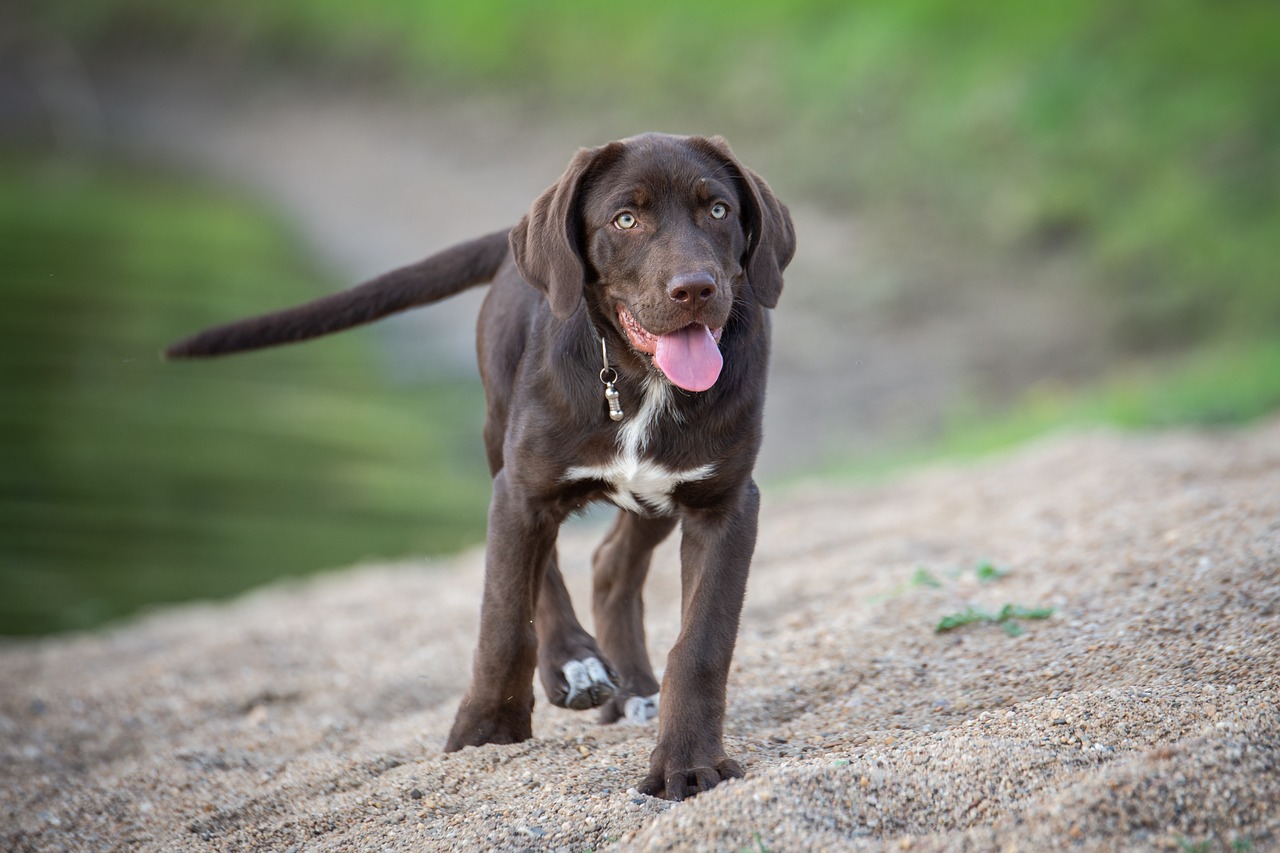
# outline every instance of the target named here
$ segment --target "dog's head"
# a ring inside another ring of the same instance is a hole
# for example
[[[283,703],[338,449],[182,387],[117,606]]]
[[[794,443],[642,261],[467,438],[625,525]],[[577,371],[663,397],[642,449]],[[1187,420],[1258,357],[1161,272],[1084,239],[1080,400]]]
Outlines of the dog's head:
[[[742,166],[722,138],[682,137],[650,134],[578,152],[561,178],[535,201],[530,211],[511,231],[510,242],[517,267],[527,282],[545,292],[554,315],[567,319],[586,301],[593,313],[625,336],[635,351],[651,356],[654,363],[675,385],[698,392],[714,384],[722,362],[718,342],[736,299],[750,299],[770,309],[776,305],[783,285],[782,273],[795,251],[794,231],[788,211],[759,176]]]

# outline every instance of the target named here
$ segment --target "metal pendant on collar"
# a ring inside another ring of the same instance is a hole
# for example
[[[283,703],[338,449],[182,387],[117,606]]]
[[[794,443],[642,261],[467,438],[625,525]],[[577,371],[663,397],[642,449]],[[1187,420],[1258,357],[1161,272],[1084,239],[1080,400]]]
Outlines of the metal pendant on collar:
[[[606,341],[602,335],[600,339],[602,353],[603,367],[600,373],[600,379],[605,387],[604,395],[608,406],[609,416],[612,421],[621,421],[624,416],[620,403],[619,394],[615,387],[618,376],[616,370],[611,367],[608,360]]]

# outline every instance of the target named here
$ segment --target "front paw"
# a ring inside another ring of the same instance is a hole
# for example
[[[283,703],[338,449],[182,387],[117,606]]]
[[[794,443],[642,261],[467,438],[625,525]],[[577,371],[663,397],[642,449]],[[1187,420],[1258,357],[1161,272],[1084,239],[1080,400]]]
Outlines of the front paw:
[[[716,760],[704,762],[692,761],[664,760],[659,757],[660,745],[651,759],[650,774],[638,788],[641,793],[674,801],[680,801],[704,792],[729,779],[743,778],[744,772],[739,763],[722,755]]]
[[[527,698],[511,699],[493,709],[465,698],[459,709],[444,748],[444,752],[455,752],[467,746],[480,746],[488,744],[513,744],[532,738],[532,720],[533,698],[531,694]]]

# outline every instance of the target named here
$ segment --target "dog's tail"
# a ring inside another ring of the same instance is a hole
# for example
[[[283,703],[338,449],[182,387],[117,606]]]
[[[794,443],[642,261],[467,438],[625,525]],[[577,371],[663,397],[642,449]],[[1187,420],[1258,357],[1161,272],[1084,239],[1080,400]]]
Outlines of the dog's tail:
[[[306,340],[374,321],[396,312],[435,302],[491,280],[508,254],[508,231],[500,231],[453,246],[416,263],[391,271],[350,289],[281,311],[244,319],[204,330],[167,348],[163,354],[170,359],[209,357]]]

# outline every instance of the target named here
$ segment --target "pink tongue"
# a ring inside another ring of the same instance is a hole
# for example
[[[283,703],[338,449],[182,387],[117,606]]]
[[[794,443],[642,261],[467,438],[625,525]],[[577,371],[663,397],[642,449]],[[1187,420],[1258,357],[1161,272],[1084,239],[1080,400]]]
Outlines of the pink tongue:
[[[699,392],[709,389],[717,380],[723,365],[723,358],[710,330],[705,325],[691,325],[676,332],[659,337],[653,361],[672,383],[685,390]]]

